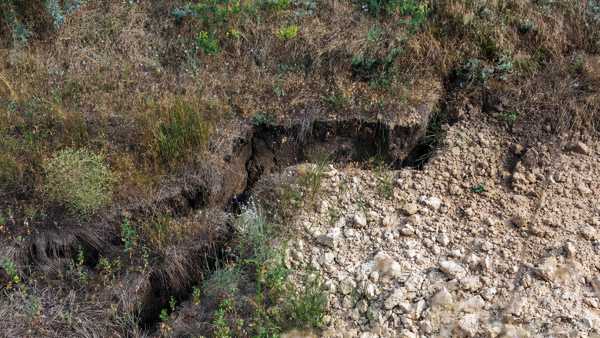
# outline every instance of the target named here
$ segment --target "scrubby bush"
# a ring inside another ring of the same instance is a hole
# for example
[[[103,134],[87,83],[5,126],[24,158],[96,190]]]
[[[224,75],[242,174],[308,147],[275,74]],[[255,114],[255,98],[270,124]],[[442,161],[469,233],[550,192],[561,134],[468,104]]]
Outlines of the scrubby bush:
[[[70,14],[77,10],[86,0],[0,0],[0,20],[4,21],[9,34],[12,38],[13,46],[23,45],[33,36],[37,34],[44,35],[59,28],[64,24],[66,15]],[[0,33],[3,33],[0,29]]]
[[[66,149],[59,152],[52,158],[45,163],[46,180],[44,190],[48,198],[53,201],[62,204],[72,211],[82,215],[88,215],[111,202],[113,184],[115,180],[112,172],[104,162],[104,157],[84,149],[77,150],[71,149]]]

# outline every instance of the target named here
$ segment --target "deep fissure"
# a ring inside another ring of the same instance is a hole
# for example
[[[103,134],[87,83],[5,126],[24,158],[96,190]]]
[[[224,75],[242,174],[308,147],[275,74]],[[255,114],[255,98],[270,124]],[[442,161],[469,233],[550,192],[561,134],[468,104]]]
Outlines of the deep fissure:
[[[238,214],[251,198],[253,189],[263,175],[273,174],[290,166],[305,162],[324,160],[335,163],[353,163],[366,165],[374,159],[384,163],[388,168],[397,170],[407,166],[421,169],[433,154],[432,147],[439,145],[430,141],[431,136],[442,131],[437,124],[446,122],[441,113],[436,113],[428,123],[427,132],[415,142],[407,157],[403,159],[395,158],[389,153],[391,132],[388,126],[380,122],[365,122],[357,119],[342,121],[315,121],[307,128],[300,124],[287,127],[264,124],[254,126],[250,139],[251,154],[246,162],[246,186],[242,193],[231,197],[223,209],[229,213]],[[191,298],[192,285],[181,290],[176,290],[163,281],[156,282],[156,277],[151,292],[152,297],[142,305],[140,327],[145,330],[152,331],[157,329],[162,309],[168,308],[169,301],[173,296],[180,303]],[[203,270],[208,273],[218,267],[218,261],[224,257],[211,257],[211,262],[204,262]],[[189,203],[188,208],[202,207],[202,203]]]

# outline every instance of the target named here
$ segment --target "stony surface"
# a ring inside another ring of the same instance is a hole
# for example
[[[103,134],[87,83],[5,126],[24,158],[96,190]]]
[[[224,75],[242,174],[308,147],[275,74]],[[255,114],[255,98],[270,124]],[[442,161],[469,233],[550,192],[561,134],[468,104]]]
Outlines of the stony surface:
[[[298,237],[292,241],[288,264],[299,271],[309,267],[319,271],[330,291],[326,328],[322,335],[328,337],[596,337],[600,329],[600,277],[600,236],[600,164],[597,143],[564,141],[560,144],[525,146],[511,143],[508,133],[499,128],[481,128],[476,122],[462,121],[449,128],[444,145],[422,171],[407,169],[388,173],[394,176],[392,197],[383,193],[385,181],[374,172],[350,168],[329,168],[324,176],[317,208],[305,208],[292,219]]]

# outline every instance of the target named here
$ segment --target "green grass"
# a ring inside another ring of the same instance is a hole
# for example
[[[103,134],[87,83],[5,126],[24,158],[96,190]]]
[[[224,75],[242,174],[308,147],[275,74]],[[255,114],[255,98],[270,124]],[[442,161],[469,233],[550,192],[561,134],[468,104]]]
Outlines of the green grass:
[[[220,45],[218,39],[211,33],[204,31],[198,32],[197,43],[199,48],[204,51],[205,54],[209,55],[216,54],[220,52]]]
[[[184,160],[194,153],[198,153],[208,145],[208,140],[211,134],[212,126],[202,113],[195,108],[189,103],[178,101],[170,108],[161,121],[155,134],[155,138],[159,155],[161,159],[164,163],[171,164]]]
[[[125,219],[121,224],[121,240],[124,246],[125,252],[132,256],[133,251],[137,246],[139,236],[135,228],[130,224],[129,220]]]
[[[268,222],[261,212],[251,206],[242,212],[235,222],[239,240],[239,244],[236,250],[241,259],[235,264],[217,269],[202,285],[202,294],[193,297],[217,300],[217,305],[212,315],[213,335],[217,337],[253,336],[258,337],[275,337],[292,328],[320,328],[325,313],[326,297],[318,275],[299,274],[304,276],[302,285],[290,282],[289,277],[292,271],[285,266],[285,246],[279,245],[273,247],[273,240],[279,235],[278,227]],[[252,312],[247,312],[247,304],[252,304]],[[254,285],[248,294],[248,285]]]
[[[516,122],[520,114],[516,111],[503,111],[498,114],[499,118],[510,126],[513,126]]]
[[[299,31],[299,27],[296,25],[288,25],[290,26],[285,26],[280,28],[277,32],[276,34],[278,38],[284,41],[286,41],[291,40],[297,37]]]
[[[376,162],[374,168],[374,173],[377,183],[376,187],[379,195],[386,199],[391,199],[393,196],[393,185],[394,177],[388,165],[380,160]]]
[[[0,263],[0,265],[9,276],[10,278],[10,282],[13,284],[8,287],[19,285],[21,282],[21,278],[18,272],[16,264],[11,260],[9,259],[3,259]]]

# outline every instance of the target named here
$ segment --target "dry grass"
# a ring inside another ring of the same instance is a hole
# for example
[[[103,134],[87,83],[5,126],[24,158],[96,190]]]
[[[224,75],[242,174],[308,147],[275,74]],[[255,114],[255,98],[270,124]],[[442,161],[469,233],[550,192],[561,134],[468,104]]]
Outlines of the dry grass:
[[[299,15],[302,5],[280,10],[259,10],[258,15],[239,15],[226,26],[239,32],[239,39],[221,35],[221,53],[210,55],[194,50],[196,32],[207,27],[188,17],[178,24],[169,13],[183,2],[132,5],[109,1],[89,3],[67,19],[63,27],[51,36],[49,43],[32,42],[30,48],[2,52],[2,89],[17,107],[15,113],[2,106],[3,129],[13,146],[2,144],[16,168],[34,168],[17,174],[26,182],[40,182],[39,163],[50,151],[67,146],[84,146],[105,151],[111,163],[125,178],[121,193],[126,196],[148,192],[147,186],[157,182],[154,178],[169,172],[170,168],[156,151],[156,132],[161,118],[177,101],[191,102],[207,120],[249,118],[257,114],[267,114],[278,121],[309,120],[318,116],[335,117],[342,113],[369,117],[392,112],[396,114],[429,99],[423,95],[433,82],[439,82],[467,59],[477,58],[492,66],[502,56],[512,57],[528,67],[524,77],[514,73],[506,82],[507,86],[527,80],[540,84],[549,83],[535,80],[546,66],[563,69],[573,55],[597,52],[598,24],[579,6],[568,0],[544,5],[521,0],[508,1],[442,2],[432,6],[430,17],[423,27],[414,31],[401,22],[398,14],[375,17],[362,13],[357,6],[345,1],[318,2],[312,14]],[[23,139],[13,128],[24,122],[27,130],[47,131],[49,135],[36,141],[35,149],[23,148]],[[297,37],[284,41],[275,35],[285,25],[297,25],[299,29]],[[36,120],[27,120],[25,116],[32,101],[47,115]],[[558,81],[565,73],[553,72]],[[536,111],[536,105],[520,108]],[[581,114],[570,108],[566,114]],[[331,104],[338,97],[340,104]]]
[[[351,1],[315,1],[316,8],[310,13],[301,3],[277,10],[258,9],[255,15],[237,15],[228,22],[227,31],[219,31],[220,52],[209,55],[196,47],[197,32],[211,29],[198,20],[188,17],[177,23],[171,11],[186,4],[183,0],[133,3],[105,0],[88,2],[66,20],[62,28],[47,34],[48,18],[44,17],[32,30],[36,34],[26,47],[0,49],[0,212],[10,209],[16,224],[53,224],[55,215],[44,210],[39,188],[44,181],[43,163],[55,152],[67,148],[84,148],[106,155],[110,167],[119,177],[114,209],[135,201],[155,198],[173,186],[169,178],[201,168],[215,168],[206,162],[221,158],[223,134],[235,134],[255,116],[267,116],[278,123],[309,121],[315,118],[378,117],[401,117],[413,107],[430,102],[444,83],[451,101],[473,103],[492,115],[515,117],[508,124],[523,141],[538,141],[562,132],[598,135],[600,102],[596,91],[600,82],[600,21],[595,13],[570,0],[548,2],[519,0],[431,1],[428,20],[416,29],[404,23],[399,12],[372,17]],[[149,212],[146,220],[139,220],[141,235],[153,254],[167,261],[160,273],[166,283],[182,288],[196,271],[188,253],[197,251],[193,239],[204,238],[205,222],[166,219],[166,233],[154,226],[156,212]],[[51,336],[63,331],[84,336],[111,335],[114,327],[89,320],[100,305],[79,300],[78,331],[53,315],[37,323]],[[174,120],[173,114],[181,104],[197,124],[172,147],[161,147],[160,136]],[[10,299],[0,306],[5,332],[31,336],[21,325],[24,311]],[[10,227],[7,241],[34,231],[31,226]],[[292,25],[299,27],[296,38],[280,39],[276,32]],[[478,60],[469,81],[462,81],[458,75],[472,60]],[[1,46],[9,46],[6,28],[0,23]],[[51,296],[66,304],[74,300],[62,294]],[[29,24],[39,9],[32,8],[25,17]],[[49,293],[33,291],[50,304]],[[240,33],[236,38],[231,33],[231,28]],[[183,151],[164,152],[165,148]]]

